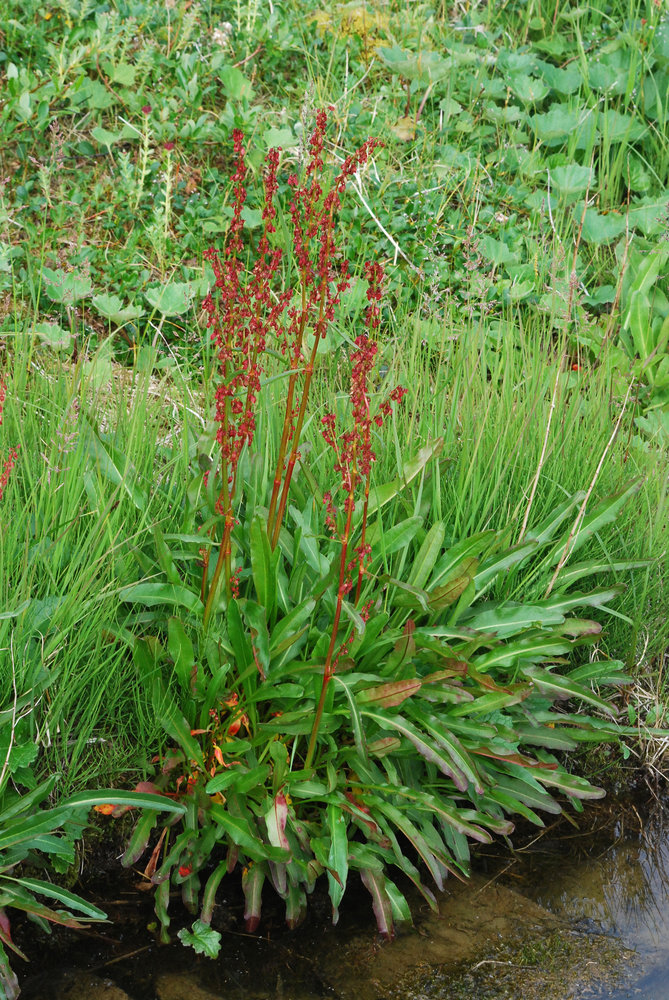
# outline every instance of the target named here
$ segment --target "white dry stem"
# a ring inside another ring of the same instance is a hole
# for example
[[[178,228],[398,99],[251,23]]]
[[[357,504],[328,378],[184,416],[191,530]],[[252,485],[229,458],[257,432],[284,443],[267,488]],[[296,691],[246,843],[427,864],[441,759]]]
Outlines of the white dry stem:
[[[541,454],[532,485],[521,529],[517,542],[519,545],[525,534],[530,514],[543,466],[545,461],[550,433],[551,424],[556,405],[557,394],[562,367],[565,359],[565,354],[563,353],[558,366],[554,383],[550,408],[547,421]]]
[[[571,530],[561,557],[557,565],[552,578],[544,596],[544,600],[550,595],[560,573],[568,559],[579,532],[589,500],[604,464],[607,455],[618,433],[623,418],[634,382],[631,380],[626,393],[622,408],[610,437],[606,445]]]
[[[415,272],[420,273],[420,269],[414,264],[404,252],[396,241],[385,228],[374,212],[364,196],[360,177],[356,173],[352,179],[352,185],[365,209],[383,234],[389,241],[395,249],[395,264],[398,255],[404,259]]]

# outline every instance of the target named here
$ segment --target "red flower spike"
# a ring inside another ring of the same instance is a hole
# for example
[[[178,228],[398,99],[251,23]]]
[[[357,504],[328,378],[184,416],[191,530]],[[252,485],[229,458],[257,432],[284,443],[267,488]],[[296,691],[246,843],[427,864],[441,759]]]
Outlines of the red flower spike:
[[[8,457],[5,461],[2,471],[0,474],[0,498],[1,500],[9,480],[10,475],[18,456],[18,448],[12,448],[9,453]]]
[[[214,506],[223,521],[214,575],[203,573],[202,591],[206,622],[214,608],[219,581],[223,580],[229,597],[237,595],[239,583],[230,565],[238,466],[242,452],[253,444],[256,427],[256,407],[263,376],[266,351],[277,350],[288,357],[291,373],[288,385],[285,415],[268,516],[268,531],[272,548],[276,546],[286,506],[291,479],[299,451],[299,442],[318,345],[335,316],[335,309],[350,282],[348,263],[337,248],[335,218],[347,182],[366,162],[379,143],[371,139],[344,160],[333,182],[324,183],[327,111],[319,110],[308,143],[308,159],[301,176],[287,179],[291,194],[288,210],[292,222],[293,254],[299,277],[298,293],[281,285],[283,250],[272,246],[276,215],[274,200],[277,192],[280,149],[270,150],[265,160],[263,226],[255,262],[250,270],[241,262],[245,256],[242,213],[246,200],[246,162],[243,132],[237,129],[233,133],[232,218],[223,250],[210,249],[205,255],[214,270],[215,286],[203,303],[212,340],[216,346],[220,380],[215,391],[215,416],[220,457],[220,491]],[[377,329],[382,271],[379,265],[371,265],[368,329]],[[349,440],[337,463],[347,469],[354,443]],[[365,448],[364,468],[372,459],[371,448]]]

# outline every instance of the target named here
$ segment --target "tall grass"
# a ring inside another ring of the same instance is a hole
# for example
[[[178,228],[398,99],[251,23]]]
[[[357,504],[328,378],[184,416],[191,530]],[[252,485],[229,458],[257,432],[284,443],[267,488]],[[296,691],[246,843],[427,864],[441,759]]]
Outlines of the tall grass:
[[[666,650],[669,629],[664,612],[668,568],[666,456],[636,439],[631,414],[626,413],[614,443],[607,447],[629,387],[603,356],[601,366],[575,371],[565,360],[566,335],[557,336],[548,322],[509,315],[502,334],[477,321],[464,325],[461,315],[445,315],[428,323],[408,316],[397,322],[383,353],[389,381],[402,383],[410,390],[394,421],[392,437],[378,445],[377,482],[389,479],[426,443],[442,437],[444,442],[439,459],[424,475],[434,477],[433,488],[424,491],[430,507],[419,499],[420,484],[398,503],[397,517],[413,514],[416,501],[428,522],[445,519],[454,540],[490,528],[508,533],[509,542],[518,541],[536,477],[537,485],[531,504],[529,524],[538,522],[565,497],[593,487],[589,506],[638,479],[642,486],[614,524],[588,544],[587,555],[604,562],[651,560],[649,568],[612,576],[628,588],[613,610],[620,616],[615,625],[609,624],[603,641],[611,652],[633,665],[640,647],[645,647],[645,664]],[[496,596],[517,596],[510,576],[508,592]],[[327,407],[327,391],[324,387],[320,406]]]
[[[166,389],[147,373],[118,371],[96,388],[82,366],[60,365],[37,355],[24,342],[13,345],[12,365],[2,438],[20,445],[19,458],[4,498],[0,547],[0,604],[7,612],[23,609],[13,620],[2,621],[4,654],[0,659],[0,681],[5,691],[11,690],[13,672],[18,691],[27,691],[41,668],[52,677],[47,696],[34,715],[36,737],[45,750],[45,766],[64,772],[63,792],[69,779],[76,783],[143,766],[145,750],[156,743],[156,728],[126,655],[105,631],[118,604],[118,590],[137,545],[155,522],[166,526],[182,501],[187,482],[187,450],[181,445],[184,423],[181,402],[176,411],[166,403]],[[90,427],[99,423],[115,446],[116,469],[92,457]],[[126,488],[129,469],[134,469],[137,481],[150,486],[146,508],[140,510]],[[166,437],[173,439],[161,461]]]
[[[159,383],[146,364],[95,382],[83,365],[49,363],[19,339],[12,346],[13,375],[8,390],[2,441],[20,444],[20,462],[4,496],[0,584],[0,602],[9,612],[27,604],[12,624],[13,665],[7,655],[0,660],[1,681],[7,691],[13,666],[19,688],[26,689],[40,666],[52,674],[53,682],[35,717],[46,766],[63,771],[66,785],[105,780],[122,771],[141,770],[161,737],[127,651],[111,640],[106,628],[118,609],[118,591],[136,569],[134,553],[156,523],[168,533],[186,499],[189,457],[194,457],[205,421],[198,400],[209,394],[201,370],[172,368],[170,378]],[[376,482],[392,479],[424,444],[443,437],[441,454],[396,498],[387,523],[421,512],[426,524],[443,519],[453,541],[487,528],[505,531],[511,543],[518,538],[540,464],[529,523],[539,522],[563,497],[590,487],[623,403],[626,386],[606,362],[584,373],[564,364],[563,343],[552,330],[510,314],[502,331],[446,313],[428,323],[408,315],[397,319],[384,341],[382,364],[389,384],[402,383],[409,391],[404,403],[376,441]],[[630,420],[625,418],[592,489],[591,503],[641,477],[642,486],[617,523],[589,542],[588,555],[601,561],[652,560],[650,567],[622,576],[628,590],[615,606],[616,625],[608,624],[603,643],[607,651],[633,664],[644,646],[646,667],[666,649],[668,628],[665,618],[667,487],[664,462],[632,437]],[[306,428],[305,460],[321,491],[328,485],[328,468],[318,420],[337,394],[341,349],[321,358]],[[265,456],[253,473],[265,482],[280,438],[279,412],[268,393],[257,431]],[[94,448],[90,427],[97,425],[117,464],[114,468]],[[516,593],[513,575],[496,597],[533,598],[532,592]],[[133,495],[131,483],[149,487],[145,507]],[[3,647],[9,646],[9,621],[3,621]],[[555,407],[549,434],[545,434],[555,390]],[[268,375],[280,395],[278,372]],[[295,489],[306,489],[302,476]]]

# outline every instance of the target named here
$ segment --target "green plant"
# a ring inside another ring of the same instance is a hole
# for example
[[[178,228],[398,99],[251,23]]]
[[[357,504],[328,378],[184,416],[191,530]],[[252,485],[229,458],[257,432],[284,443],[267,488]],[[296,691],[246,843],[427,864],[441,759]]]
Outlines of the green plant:
[[[590,559],[576,565],[565,562],[608,522],[638,487],[634,485],[584,512],[584,493],[565,498],[514,545],[506,532],[486,531],[449,541],[445,519],[426,523],[419,501],[409,517],[397,516],[409,483],[419,478],[422,492],[438,488],[433,468],[443,441],[431,441],[387,483],[371,486],[372,440],[391,411],[389,399],[376,405],[370,386],[376,346],[367,334],[356,337],[349,401],[322,418],[325,442],[336,454],[333,472],[344,500],[338,516],[334,490],[322,492],[302,451],[301,437],[318,348],[348,275],[334,244],[334,214],[344,182],[364,158],[352,156],[333,180],[323,172],[324,114],[311,137],[305,180],[291,179],[293,237],[297,290],[271,287],[280,275],[281,249],[273,248],[278,154],[269,153],[259,258],[247,271],[240,265],[245,178],[242,137],[236,134],[235,210],[229,240],[222,255],[212,254],[220,298],[206,300],[220,367],[216,396],[216,449],[207,435],[194,448],[196,462],[180,531],[164,535],[156,525],[152,543],[135,551],[144,579],[121,590],[121,599],[138,607],[115,631],[128,645],[154,710],[172,745],[159,759],[151,788],[184,803],[184,814],[163,827],[144,871],[156,886],[156,912],[167,934],[170,886],[181,886],[184,904],[200,918],[182,940],[215,955],[218,933],[210,929],[217,887],[240,864],[249,930],[258,926],[263,882],[269,881],[285,901],[288,924],[299,923],[317,877],[326,873],[335,921],[350,872],[356,871],[370,892],[381,934],[392,936],[394,921],[410,919],[407,902],[388,872],[394,867],[414,881],[431,905],[436,902],[415,862],[420,858],[439,888],[447,874],[468,872],[469,841],[487,842],[493,833],[511,833],[514,813],[543,824],[538,811],[561,812],[555,789],[574,805],[603,793],[566,769],[551,752],[572,750],[583,741],[617,740],[616,708],[594,688],[630,681],[617,660],[571,665],[572,650],[592,644],[602,628],[596,621],[571,616],[576,608],[606,609],[619,587],[580,588],[602,568]],[[508,575],[534,581],[546,594],[530,601],[491,598],[492,590]],[[148,812],[138,822],[123,861],[133,865],[146,850],[158,820]],[[381,271],[369,265],[366,324],[372,334],[378,325]],[[260,376],[271,333],[283,348],[288,371]],[[558,704],[570,699],[593,705],[605,720]],[[287,378],[286,403],[279,407],[270,392]],[[285,345],[282,310],[287,304],[292,350]],[[251,447],[261,431],[276,453]]]
[[[0,615],[0,642],[11,664],[12,702],[0,708],[0,1000],[15,1000],[20,991],[17,978],[10,965],[7,950],[27,958],[12,939],[8,908],[21,911],[47,931],[51,922],[73,927],[82,927],[82,922],[105,920],[106,916],[101,910],[70,891],[49,881],[27,874],[22,866],[50,868],[62,873],[75,862],[75,843],[85,829],[90,808],[101,801],[126,808],[156,809],[181,814],[183,807],[152,795],[119,792],[81,793],[62,800],[54,809],[48,804],[59,776],[55,774],[38,784],[32,771],[40,748],[34,734],[34,716],[47,686],[55,678],[42,669],[35,674],[27,691],[19,693],[15,660],[15,637],[11,627],[32,602],[26,601],[17,608],[4,610]],[[17,450],[12,448],[0,476],[0,500],[17,457]],[[0,378],[0,425],[7,393],[5,380]],[[55,910],[42,902],[40,896],[61,906]]]
[[[67,871],[76,861],[76,844],[86,830],[90,808],[103,803],[122,809],[163,810],[179,816],[184,806],[154,795],[112,790],[79,793],[61,800],[56,807],[50,803],[59,775],[55,774],[38,784],[32,773],[39,747],[31,732],[31,718],[47,686],[53,679],[43,672],[35,680],[30,690],[21,695],[15,690],[13,702],[0,711],[0,1000],[14,1000],[20,993],[18,978],[11,967],[8,953],[12,953],[27,961],[27,957],[13,941],[8,909],[20,911],[43,930],[49,931],[51,923],[76,928],[88,922],[106,920],[105,913],[78,895],[58,884],[53,876]],[[47,877],[37,877],[31,872],[42,870]]]

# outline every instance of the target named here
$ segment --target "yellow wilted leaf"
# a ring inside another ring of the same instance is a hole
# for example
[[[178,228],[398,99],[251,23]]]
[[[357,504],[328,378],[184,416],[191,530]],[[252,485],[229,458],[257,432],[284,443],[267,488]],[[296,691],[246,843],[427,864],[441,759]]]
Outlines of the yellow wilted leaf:
[[[399,119],[395,124],[391,126],[391,130],[396,137],[403,141],[414,141],[416,134],[416,123],[414,118],[410,116],[406,116]]]
[[[310,16],[309,21],[315,24],[318,32],[322,36],[333,32],[340,37],[355,35],[359,37],[364,41],[366,48],[370,48],[382,38],[387,36],[389,21],[387,15],[358,0],[352,0],[352,2],[338,5],[332,10],[320,10]]]

